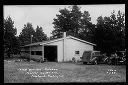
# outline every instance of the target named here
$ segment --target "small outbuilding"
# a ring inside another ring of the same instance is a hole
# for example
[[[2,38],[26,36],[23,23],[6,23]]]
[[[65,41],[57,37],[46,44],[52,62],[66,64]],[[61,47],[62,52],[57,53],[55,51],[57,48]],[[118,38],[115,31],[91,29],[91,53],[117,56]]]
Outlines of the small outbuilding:
[[[21,54],[25,56],[25,55],[31,58],[32,60],[32,58],[35,59],[44,59],[42,60],[47,59],[49,61],[56,62],[71,61],[74,57],[76,60],[80,60],[80,56],[81,58],[84,51],[93,51],[94,46],[96,46],[96,44],[91,43],[77,38],[72,36],[66,36],[66,34],[64,31],[64,37],[62,38],[57,39],[53,40],[46,41],[42,42],[34,43],[28,45],[22,46]]]

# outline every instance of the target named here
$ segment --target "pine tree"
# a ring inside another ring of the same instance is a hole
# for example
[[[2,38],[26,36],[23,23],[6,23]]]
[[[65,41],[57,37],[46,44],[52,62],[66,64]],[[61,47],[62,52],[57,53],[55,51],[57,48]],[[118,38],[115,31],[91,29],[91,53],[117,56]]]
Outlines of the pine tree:
[[[15,27],[14,26],[14,21],[12,20],[10,16],[9,16],[5,19],[4,20],[4,24],[3,22],[4,28],[4,53],[6,53],[10,59],[10,55],[16,53],[18,53],[19,47],[19,42],[16,36],[17,31]]]

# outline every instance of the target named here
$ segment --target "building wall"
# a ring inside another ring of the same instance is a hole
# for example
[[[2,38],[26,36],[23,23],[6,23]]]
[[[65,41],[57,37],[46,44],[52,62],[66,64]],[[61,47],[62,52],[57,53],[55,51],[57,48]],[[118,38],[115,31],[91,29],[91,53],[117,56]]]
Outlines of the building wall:
[[[71,58],[75,57],[76,60],[79,60],[81,56],[82,57],[84,51],[87,50],[93,50],[93,46],[79,41],[72,39],[65,39],[65,41],[61,40],[61,41],[54,42],[45,44],[46,45],[56,45],[57,47],[57,56],[58,62],[62,62],[63,60],[63,54],[64,56],[64,61],[68,61],[73,59]],[[42,55],[43,53],[43,47],[38,45],[39,46],[33,46],[31,47],[32,51],[42,51]],[[31,58],[33,58],[39,59],[43,56],[35,55],[31,55]],[[24,51],[30,51],[29,48],[29,47],[24,48],[26,49],[21,49]],[[75,51],[79,51],[79,54],[75,54]],[[66,44],[63,43],[64,41],[65,43]],[[64,49],[63,47],[64,44]]]
[[[41,45],[37,45],[35,46],[31,46],[31,51],[42,51],[43,52],[42,46]],[[31,59],[41,59],[42,55],[31,55]],[[30,53],[21,53],[21,55],[26,57],[29,58],[30,58]],[[22,48],[22,51],[30,51],[30,47],[24,47],[26,48]]]
[[[56,45],[57,47],[57,58],[58,60],[56,61],[61,62],[63,61],[63,40],[60,41],[55,42],[44,44],[47,45]],[[44,51],[43,50],[42,46],[38,46],[40,45],[36,46],[31,46],[31,51],[42,51],[42,55]],[[39,59],[43,56],[37,55],[31,55],[31,58],[32,58],[36,59],[34,58]],[[30,47],[24,47],[26,48],[22,48],[22,51],[30,51]],[[27,56],[26,55],[25,53],[26,58],[27,57],[29,57],[30,57],[30,54],[31,53],[27,54]]]
[[[58,60],[56,61],[61,62],[63,61],[63,40],[59,41],[46,44],[47,45],[57,45],[57,58]]]
[[[79,41],[71,39],[66,39],[66,44],[65,48],[66,52],[65,61],[73,60],[72,59],[74,56],[76,60],[80,60],[80,57],[82,57],[84,51],[87,50],[93,50],[93,46]],[[79,54],[75,54],[75,51],[79,51]]]

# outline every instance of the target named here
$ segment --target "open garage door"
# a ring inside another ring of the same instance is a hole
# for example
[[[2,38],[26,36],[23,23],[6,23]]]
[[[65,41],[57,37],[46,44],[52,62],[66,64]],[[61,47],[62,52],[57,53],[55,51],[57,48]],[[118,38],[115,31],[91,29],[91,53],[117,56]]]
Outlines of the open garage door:
[[[48,61],[53,62],[57,62],[57,46],[44,46],[44,59],[45,57]]]

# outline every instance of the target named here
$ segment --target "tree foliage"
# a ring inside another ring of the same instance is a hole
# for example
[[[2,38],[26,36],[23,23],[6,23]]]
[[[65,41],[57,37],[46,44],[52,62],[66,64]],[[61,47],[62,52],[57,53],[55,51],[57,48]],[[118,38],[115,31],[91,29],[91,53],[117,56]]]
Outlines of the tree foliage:
[[[24,45],[30,44],[31,42],[31,35],[34,35],[35,33],[34,29],[31,23],[26,23],[28,24],[25,24],[23,29],[19,36],[21,46]]]
[[[35,40],[35,42],[41,42],[47,40],[47,36],[43,31],[42,27],[37,26],[34,36]]]
[[[69,9],[71,10],[69,10],[65,8],[58,11],[61,13],[56,15],[57,18],[54,18],[54,23],[53,21],[54,26],[54,30],[52,32],[53,37],[52,35],[53,38],[58,38],[62,37],[62,33],[65,32],[67,32],[68,36],[69,35],[77,36],[78,35],[78,31],[80,27],[81,22],[80,19],[81,21],[81,16],[82,14],[80,10],[80,6],[79,8],[77,5],[73,5],[75,6],[71,6],[73,7]]]
[[[5,18],[3,23],[4,33],[4,53],[7,53],[8,57],[10,57],[10,54],[15,54],[19,52],[19,41],[17,37],[15,36],[17,32],[16,28],[14,26],[14,22],[9,15],[6,19]]]
[[[80,7],[76,5],[73,5],[69,10],[65,8],[58,11],[61,13],[56,15],[57,17],[58,18],[54,18],[54,23],[53,21],[54,26],[54,30],[52,32],[52,36],[53,34],[52,38],[58,38],[62,37],[64,31],[65,33],[66,31],[67,35],[71,35],[75,37],[79,37],[78,38],[92,42],[94,41],[93,38],[94,35],[93,35],[95,24],[94,26],[91,22],[91,18],[90,15],[88,11],[84,11],[83,14],[80,10]]]
[[[58,11],[62,14],[58,15],[56,15],[57,17],[57,19],[54,18],[54,22],[53,22],[55,30],[52,31],[53,38],[58,38],[62,37],[62,33],[65,32],[69,31],[73,28],[71,28],[71,23],[70,25],[71,21],[71,18],[70,11],[65,8],[66,9],[60,10]]]
[[[28,24],[24,25],[24,27],[22,31],[19,36],[21,46],[26,45],[32,43],[39,42],[42,42],[43,40],[47,40],[47,36],[43,31],[42,27],[37,26],[36,30],[35,31],[31,23],[26,23]],[[32,40],[32,42],[31,41],[31,35],[33,35]]]
[[[95,30],[95,26],[96,25],[92,24],[90,15],[88,11],[84,11],[84,13],[82,15],[81,23],[81,27],[79,31],[79,37],[84,40],[86,40],[90,42],[94,42],[94,36]]]
[[[125,17],[124,13],[123,13],[119,11],[118,12],[117,16],[114,11],[113,11],[109,17],[103,17],[101,16],[97,18],[97,23],[96,27],[98,28],[95,28],[95,42],[97,45],[97,49],[101,50],[105,52],[112,52],[118,50],[124,50],[125,48],[125,26],[124,17]]]

